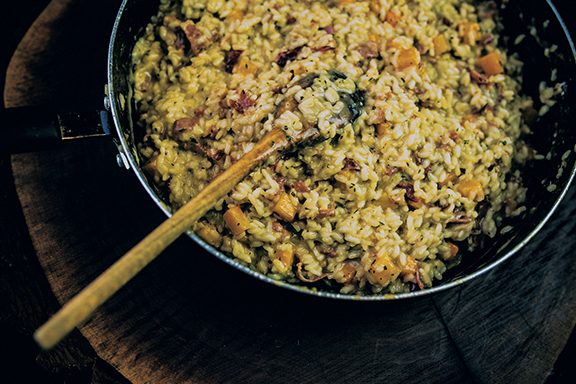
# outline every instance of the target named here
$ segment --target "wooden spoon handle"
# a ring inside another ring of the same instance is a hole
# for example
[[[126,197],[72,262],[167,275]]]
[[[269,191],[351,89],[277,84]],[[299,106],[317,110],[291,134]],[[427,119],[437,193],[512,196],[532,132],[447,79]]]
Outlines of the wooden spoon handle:
[[[291,144],[281,129],[274,129],[264,136],[253,148],[240,159],[217,177],[195,197],[159,226],[91,283],[68,302],[52,317],[34,333],[34,338],[42,348],[48,349],[54,346],[76,327],[86,320],[101,305],[153,260],[169,245],[192,225],[196,221],[207,213],[216,203],[220,199],[236,186],[254,167],[274,153]]]

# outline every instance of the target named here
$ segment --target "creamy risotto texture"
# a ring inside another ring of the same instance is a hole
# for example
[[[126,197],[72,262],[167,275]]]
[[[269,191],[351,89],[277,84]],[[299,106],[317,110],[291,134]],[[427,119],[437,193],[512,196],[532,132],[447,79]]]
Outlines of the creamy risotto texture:
[[[140,121],[146,133],[139,147],[144,167],[175,208],[182,206],[214,178],[252,148],[265,133],[279,126],[290,136],[311,128],[320,130],[322,138],[272,157],[248,175],[193,228],[203,240],[253,269],[272,278],[316,286],[326,284],[343,293],[395,293],[413,291],[432,286],[451,267],[458,263],[463,251],[473,248],[478,235],[495,236],[502,217],[521,214],[526,193],[516,167],[533,157],[533,152],[521,139],[537,113],[531,99],[521,94],[521,61],[501,48],[497,10],[493,4],[456,0],[295,1],[291,0],[162,0],[158,16],[154,18],[133,50],[135,99]]]

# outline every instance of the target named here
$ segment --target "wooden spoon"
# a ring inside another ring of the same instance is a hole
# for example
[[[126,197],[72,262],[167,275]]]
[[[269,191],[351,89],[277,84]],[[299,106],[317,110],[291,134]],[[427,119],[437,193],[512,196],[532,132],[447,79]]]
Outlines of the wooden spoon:
[[[67,303],[52,317],[34,333],[34,338],[42,348],[48,349],[54,346],[76,327],[85,321],[92,313],[160,254],[164,249],[202,217],[223,197],[233,189],[257,165],[277,152],[296,144],[311,143],[321,135],[317,128],[313,127],[303,131],[296,137],[288,138],[282,129],[276,128],[267,133],[251,150],[212,181],[207,187],[153,231],[134,247]],[[352,122],[358,115],[350,114],[349,120],[337,123],[338,126]],[[361,107],[362,103],[356,103],[355,107]]]

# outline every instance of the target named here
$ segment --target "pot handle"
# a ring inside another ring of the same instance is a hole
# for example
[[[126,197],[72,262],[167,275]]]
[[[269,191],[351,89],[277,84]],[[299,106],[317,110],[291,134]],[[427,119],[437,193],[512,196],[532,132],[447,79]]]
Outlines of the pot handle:
[[[11,108],[0,110],[0,153],[15,153],[35,151],[53,148],[69,140],[93,137],[107,136],[111,134],[108,115],[107,111],[65,112],[56,112],[48,108],[36,107],[25,107]]]

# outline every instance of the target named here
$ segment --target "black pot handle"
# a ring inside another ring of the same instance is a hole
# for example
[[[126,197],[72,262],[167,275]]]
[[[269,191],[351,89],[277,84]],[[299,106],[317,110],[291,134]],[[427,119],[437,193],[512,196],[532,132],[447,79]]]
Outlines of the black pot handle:
[[[55,112],[49,108],[39,107],[19,107],[0,110],[0,153],[14,153],[36,151],[55,147],[68,140],[93,137],[109,136],[111,134],[108,116],[108,112],[104,111],[72,112]]]

